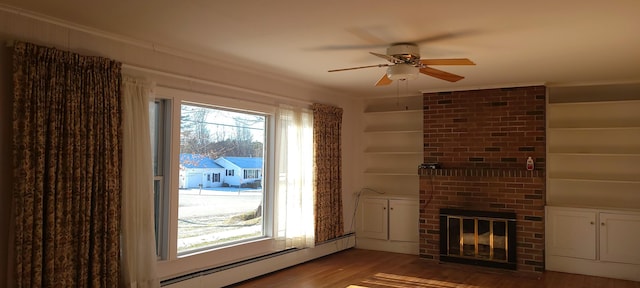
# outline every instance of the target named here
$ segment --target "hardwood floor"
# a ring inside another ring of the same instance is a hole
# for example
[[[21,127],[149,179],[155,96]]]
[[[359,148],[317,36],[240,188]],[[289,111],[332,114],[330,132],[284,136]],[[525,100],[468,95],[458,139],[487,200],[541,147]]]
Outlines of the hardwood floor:
[[[538,288],[542,287],[585,288],[640,288],[640,282],[629,281],[581,275],[554,272],[536,273],[521,273],[517,272],[455,264],[441,264],[421,259],[415,255],[410,255],[358,249],[351,249],[257,278],[245,281],[228,287],[242,288],[255,287],[289,287],[304,288],[308,287],[355,288],[411,288],[415,287],[430,288]]]

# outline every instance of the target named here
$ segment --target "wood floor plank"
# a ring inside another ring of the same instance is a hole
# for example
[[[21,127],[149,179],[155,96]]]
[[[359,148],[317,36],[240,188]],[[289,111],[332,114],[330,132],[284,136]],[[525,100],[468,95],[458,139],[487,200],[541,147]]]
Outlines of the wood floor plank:
[[[548,271],[543,273],[524,273],[456,264],[441,264],[431,261],[424,260],[415,255],[411,255],[358,249],[350,249],[345,251],[334,254],[260,277],[242,282],[228,287],[240,288],[261,287],[259,288],[279,287],[316,288],[320,287],[335,288],[448,288],[587,288],[640,288],[640,282],[630,281]]]

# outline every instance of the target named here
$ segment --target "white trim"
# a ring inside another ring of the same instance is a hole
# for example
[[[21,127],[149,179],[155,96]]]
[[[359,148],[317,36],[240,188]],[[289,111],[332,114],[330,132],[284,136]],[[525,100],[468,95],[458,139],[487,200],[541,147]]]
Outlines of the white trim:
[[[161,98],[169,97],[176,100],[178,106],[184,103],[190,103],[225,109],[226,110],[232,109],[240,111],[270,115],[275,115],[277,107],[273,105],[247,101],[248,100],[220,95],[216,95],[207,93],[203,93],[162,86],[157,86],[155,90],[155,95]]]
[[[204,79],[187,76],[174,73],[161,71],[138,66],[127,64],[123,64],[121,68],[125,71],[130,70],[172,78],[206,85],[218,88],[223,88],[235,91],[247,93],[257,96],[262,96],[284,101],[289,102],[294,102],[305,105],[311,105],[311,102],[296,99],[285,96],[257,90],[242,87],[234,85],[226,84]],[[179,89],[158,84],[158,88],[172,89],[173,90],[178,91]],[[240,99],[233,99],[237,101],[243,101]],[[186,92],[184,89],[180,93]],[[197,93],[201,96],[205,94]]]
[[[534,82],[530,83],[522,83],[500,84],[496,84],[476,86],[470,86],[451,88],[444,88],[432,89],[420,90],[421,93],[427,93],[450,92],[460,91],[483,90],[489,89],[512,88],[522,87],[537,86],[545,86],[548,84],[545,82]]]
[[[414,255],[419,255],[419,242],[407,242],[397,241],[383,240],[368,238],[358,237],[357,240],[356,248],[361,249],[381,251]]]
[[[553,88],[562,87],[569,87],[592,86],[600,86],[613,85],[636,84],[640,84],[640,79],[626,79],[628,80],[605,81],[582,82],[578,82],[556,83],[549,83],[545,86]]]
[[[636,281],[640,281],[640,265],[618,263],[566,257],[550,255],[546,255],[545,270],[587,275]]]

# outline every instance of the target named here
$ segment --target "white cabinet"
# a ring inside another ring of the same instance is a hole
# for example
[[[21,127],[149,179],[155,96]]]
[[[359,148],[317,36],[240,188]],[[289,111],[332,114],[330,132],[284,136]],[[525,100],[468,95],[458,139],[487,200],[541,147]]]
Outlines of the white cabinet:
[[[419,217],[418,204],[416,200],[375,198],[369,198],[365,197],[362,201],[360,208],[360,215],[359,228],[357,232],[357,236],[376,239],[396,241],[418,242]]]
[[[377,239],[387,240],[388,236],[388,199],[372,198],[363,198],[359,210],[359,220],[357,224],[357,237],[361,237]]]
[[[389,236],[389,240],[395,241],[418,242],[419,234],[419,213],[418,202],[414,200],[407,200],[389,199],[389,219],[388,224]]]
[[[599,213],[600,231],[600,260],[605,261],[636,264],[640,265],[640,215],[609,213]]]
[[[586,208],[560,207],[546,206],[546,269],[556,271],[625,279],[640,281],[640,216],[640,212],[629,210],[609,210]]]
[[[356,236],[358,240],[357,247],[367,249],[388,251],[411,254],[417,254],[417,248],[419,233],[419,208],[417,199],[374,197],[365,197],[361,199],[358,209],[358,215],[356,231]]]
[[[588,211],[568,209],[547,208],[547,230],[548,230],[546,250],[553,255],[596,260],[596,229],[597,213],[593,211]]]

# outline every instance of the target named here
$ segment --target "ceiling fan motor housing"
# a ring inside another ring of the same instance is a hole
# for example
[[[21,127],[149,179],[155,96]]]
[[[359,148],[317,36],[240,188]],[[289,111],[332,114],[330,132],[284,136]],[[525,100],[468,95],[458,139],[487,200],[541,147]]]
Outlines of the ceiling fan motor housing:
[[[419,47],[415,44],[411,43],[397,43],[399,44],[394,44],[387,48],[387,55],[392,56],[399,59],[403,59],[405,63],[412,63],[416,60],[420,60],[420,51]]]
[[[416,79],[420,69],[416,66],[420,58],[420,53],[419,48],[416,44],[410,43],[398,43],[390,46],[387,50],[387,55],[391,56],[398,59],[395,65],[388,67],[386,72],[389,79],[394,80],[401,80]]]

